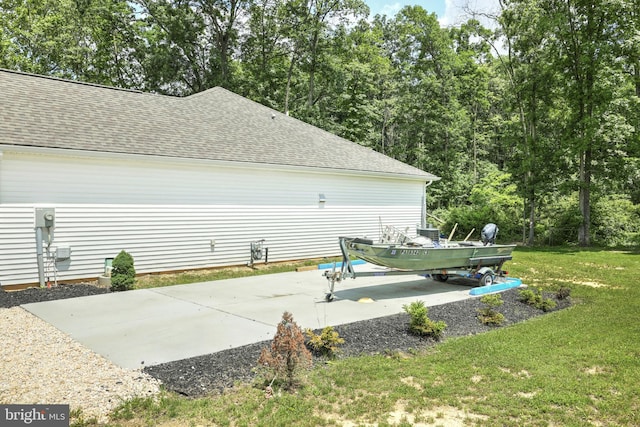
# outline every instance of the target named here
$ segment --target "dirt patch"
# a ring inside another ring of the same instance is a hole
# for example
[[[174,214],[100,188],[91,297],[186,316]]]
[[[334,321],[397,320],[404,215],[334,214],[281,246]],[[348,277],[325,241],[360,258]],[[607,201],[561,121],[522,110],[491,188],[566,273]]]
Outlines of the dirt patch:
[[[462,427],[468,425],[470,421],[484,421],[489,420],[487,416],[470,413],[455,407],[447,406],[440,406],[427,410],[416,411],[409,413],[406,409],[406,404],[400,400],[396,405],[394,409],[389,415],[387,422],[391,425],[409,424],[415,427],[427,427],[431,426],[452,427]]]
[[[518,392],[516,395],[519,397],[527,399],[531,399],[537,395],[539,393],[537,392]]]
[[[582,371],[589,375],[597,375],[604,374],[607,372],[606,371],[603,367],[597,366],[594,366],[587,368]]]
[[[401,382],[420,391],[424,390],[423,389],[423,386],[417,382],[416,381],[414,377],[410,376],[410,377],[401,378]]]
[[[576,285],[578,285],[585,286],[593,288],[604,288],[617,290],[622,289],[621,287],[608,285],[595,281],[587,281],[573,280],[569,282]]]

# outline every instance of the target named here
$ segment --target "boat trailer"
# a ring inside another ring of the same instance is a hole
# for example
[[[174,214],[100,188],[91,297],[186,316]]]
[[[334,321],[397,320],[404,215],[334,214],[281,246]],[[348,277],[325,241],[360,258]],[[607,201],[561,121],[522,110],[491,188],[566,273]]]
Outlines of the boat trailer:
[[[323,276],[328,280],[328,292],[325,296],[325,301],[330,302],[334,300],[334,292],[335,284],[340,282],[344,279],[360,277],[398,276],[405,275],[417,275],[425,277],[430,277],[434,280],[441,282],[446,282],[450,276],[454,276],[468,278],[478,280],[481,286],[487,286],[507,280],[506,275],[506,271],[502,270],[503,263],[512,259],[512,255],[499,255],[487,257],[475,257],[469,258],[469,262],[467,266],[463,266],[456,268],[436,269],[414,270],[400,270],[388,268],[387,270],[380,271],[356,272],[347,251],[345,241],[342,237],[339,242],[343,258],[338,271],[338,263],[333,263],[332,270],[323,272]]]

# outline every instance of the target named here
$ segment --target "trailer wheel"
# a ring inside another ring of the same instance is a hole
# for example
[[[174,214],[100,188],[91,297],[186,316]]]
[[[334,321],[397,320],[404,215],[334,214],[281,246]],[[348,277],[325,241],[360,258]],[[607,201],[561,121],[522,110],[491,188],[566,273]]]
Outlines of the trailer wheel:
[[[331,293],[327,293],[325,297],[326,302],[332,302],[334,299],[334,295]]]
[[[483,286],[488,286],[493,284],[494,280],[494,276],[492,272],[488,272],[484,274],[483,274],[481,278],[480,279],[480,285]]]
[[[433,276],[434,280],[435,280],[439,282],[445,282],[448,280],[449,276],[446,274],[436,274]]]

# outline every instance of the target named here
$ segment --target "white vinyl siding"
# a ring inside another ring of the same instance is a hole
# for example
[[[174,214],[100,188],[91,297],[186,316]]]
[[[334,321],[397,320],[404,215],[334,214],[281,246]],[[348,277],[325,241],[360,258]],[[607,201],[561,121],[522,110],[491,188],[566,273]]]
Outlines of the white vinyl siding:
[[[0,162],[0,203],[55,203],[118,204],[122,203],[184,205],[202,204],[231,205],[318,205],[318,193],[326,194],[328,204],[337,205],[366,204],[382,205],[415,204],[415,194],[411,191],[392,194],[408,182],[421,187],[422,182],[360,176],[278,170],[264,167],[233,167],[199,163],[131,161],[108,159],[78,158],[25,154],[5,153]]]
[[[113,258],[123,248],[132,254],[137,273],[177,270],[244,264],[249,261],[250,242],[264,238],[270,261],[278,261],[339,255],[338,236],[361,236],[378,237],[379,222],[413,229],[420,220],[424,182],[403,179],[243,167],[223,167],[218,165],[151,162],[6,153],[0,159],[0,283],[6,285],[37,282],[34,213],[36,207],[55,208],[55,229],[52,247],[71,247],[71,259],[58,263],[58,280],[94,278],[102,273],[105,258]],[[319,203],[319,193],[325,194],[326,203]]]

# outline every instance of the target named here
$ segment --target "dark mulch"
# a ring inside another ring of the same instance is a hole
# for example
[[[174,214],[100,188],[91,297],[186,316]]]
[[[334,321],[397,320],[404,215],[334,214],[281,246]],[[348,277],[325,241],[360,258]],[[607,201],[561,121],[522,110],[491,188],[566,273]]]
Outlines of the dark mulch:
[[[233,386],[237,382],[247,382],[253,380],[256,375],[253,371],[262,348],[270,345],[270,340],[258,343],[201,356],[144,368],[145,372],[161,380],[167,389],[187,396],[196,397],[222,391]],[[345,341],[341,348],[339,358],[361,355],[379,354],[424,349],[437,343],[433,339],[423,338],[410,334],[408,330],[409,317],[405,312],[395,315],[337,326],[333,327]],[[477,309],[484,307],[479,297],[429,308],[428,317],[435,321],[443,320],[447,325],[443,338],[477,334],[496,328],[482,324],[477,318]],[[533,317],[546,314],[540,310],[518,301],[518,289],[502,292],[504,304],[497,309],[507,319],[499,328],[524,321]],[[568,307],[570,303],[569,299],[557,300],[554,295],[549,294],[544,296],[554,299],[558,304],[554,311]],[[323,358],[315,357],[315,364],[324,362]]]
[[[0,286],[0,308],[8,308],[24,304],[31,303],[57,300],[101,294],[110,292],[108,288],[102,288],[86,284],[82,284],[70,285],[62,284],[48,288],[30,288],[19,291],[3,291]]]
[[[196,397],[218,392],[234,386],[236,382],[250,382],[255,376],[253,369],[256,365],[261,349],[269,345],[270,340],[258,343],[210,354],[144,368],[145,372],[162,381],[167,389],[187,396]],[[337,326],[333,327],[345,341],[338,358],[394,352],[405,352],[422,349],[432,346],[437,342],[432,339],[416,337],[408,332],[409,316],[405,313],[400,313],[395,315]],[[443,339],[481,333],[497,327],[485,325],[477,320],[477,310],[484,306],[478,297],[429,308],[429,318],[435,321],[444,321],[447,325]],[[107,293],[108,289],[87,285],[62,285],[49,289],[31,289],[13,292],[0,292],[0,307],[11,307],[23,304]],[[506,319],[500,328],[545,314],[545,312],[518,301],[519,292],[517,288],[502,293],[504,304],[497,309]],[[553,294],[545,294],[545,297],[554,299],[558,305],[553,311],[564,309],[571,304],[569,299],[558,300]],[[315,356],[315,363],[323,363],[323,359]]]

